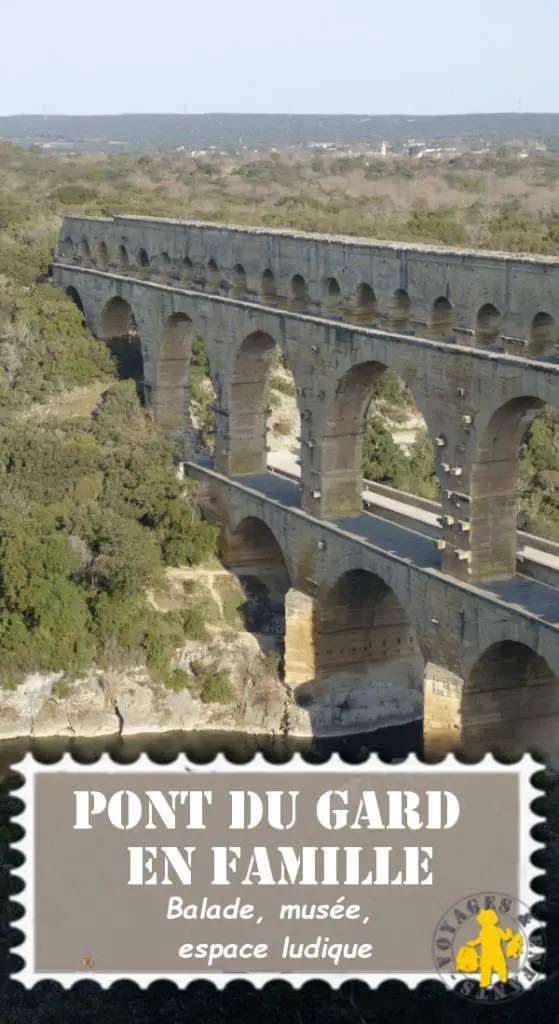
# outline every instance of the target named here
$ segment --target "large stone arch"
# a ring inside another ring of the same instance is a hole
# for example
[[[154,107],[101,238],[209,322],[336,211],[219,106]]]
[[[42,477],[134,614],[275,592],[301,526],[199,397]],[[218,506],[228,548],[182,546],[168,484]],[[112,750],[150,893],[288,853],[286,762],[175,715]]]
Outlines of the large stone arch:
[[[86,318],[85,307],[80,293],[76,287],[71,285],[66,288],[66,292],[67,296],[71,299],[80,311],[83,317],[85,324]]]
[[[121,378],[131,378],[136,380],[139,395],[144,398],[144,369],[142,347],[139,331],[139,319],[131,302],[119,295],[113,295],[103,306],[99,322],[99,337],[107,343],[116,359],[118,371]]]
[[[85,266],[90,266],[92,262],[92,256],[88,240],[85,236],[82,236],[78,246],[78,256],[81,263]]]
[[[250,515],[245,515],[242,511],[235,514],[229,514],[223,523],[218,544],[219,556],[225,567],[240,577],[255,577],[265,584],[272,593],[284,597],[292,582],[294,570],[291,560],[279,539],[276,532],[265,519]]]
[[[504,639],[491,644],[483,650],[470,669],[463,687],[461,707],[461,746],[466,753],[475,755],[490,752],[498,755],[519,757],[525,753],[544,754],[556,751],[559,722],[559,680],[543,656],[527,644],[513,639]]]
[[[556,354],[559,335],[557,325],[552,315],[547,311],[540,310],[535,313],[527,332],[528,348],[528,354],[532,357],[543,357]]]
[[[253,324],[253,329],[243,333],[241,340],[229,358],[226,377],[222,392],[220,443],[216,445],[216,464],[223,471],[231,475],[247,475],[262,474],[267,471],[267,422],[269,399],[269,384],[270,362],[272,354],[278,346],[285,351],[280,339],[271,335],[268,331]]]
[[[401,658],[419,656],[422,661],[418,687],[422,687],[423,665],[421,652],[409,614],[392,589],[380,576],[366,568],[352,568],[342,573],[330,587],[321,589],[317,601],[315,640],[317,673],[336,667],[365,667]]]
[[[483,406],[475,420],[466,455],[469,480],[469,515],[470,577],[479,582],[510,577],[516,575],[517,553],[517,476],[521,444],[533,421],[546,403],[559,409],[559,377],[555,377],[552,384],[535,375],[531,382],[527,373],[497,390]]]
[[[421,615],[417,616],[413,603],[409,577],[407,572],[394,571],[394,567],[381,558],[367,557],[364,565],[364,553],[356,551],[336,558],[329,556],[327,541],[321,553],[322,560],[315,569],[318,584],[317,601],[322,601],[327,594],[331,592],[339,580],[351,573],[364,571],[378,579],[388,591],[394,594],[396,600],[402,608],[420,642]]]
[[[505,318],[502,308],[501,303],[491,296],[486,295],[478,298],[475,309],[473,322],[474,344],[481,348],[489,348],[501,344]]]
[[[67,235],[62,239],[60,246],[60,250],[62,258],[69,261],[73,261],[75,254],[75,248],[73,240],[71,236]]]
[[[325,397],[322,424],[314,428],[317,435],[312,442],[320,447],[320,462],[315,459],[315,466],[320,466],[320,484],[317,480],[318,507],[323,515],[335,517],[362,514],[363,474],[362,470],[363,448],[369,409],[372,399],[374,386],[388,369],[392,369],[407,386],[424,418],[428,434],[432,434],[428,417],[429,412],[419,388],[417,378],[411,380],[403,374],[397,364],[390,368],[387,363],[368,358],[364,358],[343,369]]]
[[[279,647],[280,665],[284,663],[286,633],[286,607],[289,595],[293,593],[291,586],[293,568],[273,529],[262,519],[256,516],[240,514],[232,517],[230,513],[223,517],[218,544],[218,554],[225,568],[237,578],[243,589],[246,599],[240,610],[246,626],[251,632],[271,634],[271,645]]]
[[[191,319],[184,312],[176,312],[169,315],[164,321],[157,352],[155,391],[153,401],[155,420],[162,429],[173,431],[183,431],[189,422],[188,413],[188,384],[189,370],[196,330]]]
[[[408,611],[388,582],[372,568],[364,568],[357,558],[342,559],[332,565],[324,552],[327,570],[323,575],[318,569],[320,582],[313,598],[292,590],[286,603],[286,682],[293,686],[296,701],[308,710],[314,733],[334,729],[367,731],[380,725],[416,721],[422,717],[424,660]]]

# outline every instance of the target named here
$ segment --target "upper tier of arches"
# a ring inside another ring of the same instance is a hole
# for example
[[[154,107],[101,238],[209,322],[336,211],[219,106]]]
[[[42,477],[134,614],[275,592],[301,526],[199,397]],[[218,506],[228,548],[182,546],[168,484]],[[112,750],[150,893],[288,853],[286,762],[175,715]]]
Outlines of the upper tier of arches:
[[[253,273],[238,259],[230,266],[220,266],[215,252],[209,251],[203,259],[188,252],[170,254],[172,250],[149,248],[145,238],[137,246],[127,238],[112,241],[110,249],[105,240],[95,243],[82,232],[74,235],[65,231],[58,247],[58,257],[74,264],[180,287],[353,324],[450,342],[455,341],[475,347],[535,358],[549,358],[559,355],[559,306],[555,309],[550,299],[540,306],[534,297],[522,303],[522,326],[511,333],[501,297],[473,289],[465,325],[463,308],[460,315],[442,282],[438,294],[428,285],[420,303],[413,296],[413,288],[405,281],[394,282],[392,290],[368,280],[354,280],[349,283],[343,266],[312,283],[307,267],[290,266],[289,273],[281,273],[266,260],[257,273]]]

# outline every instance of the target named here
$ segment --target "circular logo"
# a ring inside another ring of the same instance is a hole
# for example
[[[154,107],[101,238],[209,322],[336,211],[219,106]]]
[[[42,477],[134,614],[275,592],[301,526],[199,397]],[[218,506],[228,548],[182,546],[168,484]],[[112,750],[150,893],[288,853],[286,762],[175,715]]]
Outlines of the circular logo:
[[[529,908],[516,899],[500,893],[482,893],[466,897],[451,907],[438,923],[433,940],[433,958],[440,978],[460,996],[474,1002],[503,1002],[519,995],[544,978],[543,967],[545,956],[545,933],[542,924],[534,917]]]

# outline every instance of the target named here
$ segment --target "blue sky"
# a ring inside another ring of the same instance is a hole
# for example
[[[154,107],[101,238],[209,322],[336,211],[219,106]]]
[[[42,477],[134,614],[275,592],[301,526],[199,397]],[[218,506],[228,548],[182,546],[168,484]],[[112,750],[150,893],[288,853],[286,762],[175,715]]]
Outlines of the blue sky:
[[[559,75],[556,68],[559,33],[559,0],[323,0],[89,0],[0,0],[0,114],[31,113],[100,114],[130,112],[256,112],[384,114],[397,113],[424,114],[509,111],[559,112]]]

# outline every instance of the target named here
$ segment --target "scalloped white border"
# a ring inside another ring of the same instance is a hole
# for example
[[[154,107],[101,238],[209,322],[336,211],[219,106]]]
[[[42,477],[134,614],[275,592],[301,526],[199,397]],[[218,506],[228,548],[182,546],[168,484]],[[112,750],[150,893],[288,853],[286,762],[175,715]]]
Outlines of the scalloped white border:
[[[121,980],[133,981],[143,990],[157,980],[171,981],[182,989],[195,980],[211,981],[220,989],[239,976],[259,989],[272,980],[288,980],[295,989],[312,980],[324,980],[336,989],[347,981],[360,980],[375,988],[387,980],[398,980],[413,988],[427,980],[445,981],[435,968],[432,973],[391,974],[371,973],[342,974],[338,973],[221,973],[112,974],[89,971],[51,975],[34,972],[34,867],[33,862],[35,777],[43,773],[61,772],[84,773],[176,773],[181,770],[199,772],[255,773],[332,772],[347,774],[384,774],[412,771],[419,774],[438,772],[482,775],[500,773],[518,775],[520,782],[520,851],[519,892],[513,895],[530,910],[544,898],[531,889],[532,881],[545,873],[530,862],[533,853],[546,845],[532,839],[531,829],[545,817],[534,814],[530,807],[533,801],[544,794],[532,784],[531,777],[546,767],[526,754],[514,764],[502,764],[488,753],[475,764],[463,764],[452,753],[437,763],[424,763],[413,753],[401,761],[387,765],[374,753],[361,764],[348,764],[336,754],[320,765],[309,763],[298,752],[288,761],[278,764],[268,762],[260,752],[244,764],[231,763],[222,753],[205,765],[194,764],[182,753],[170,764],[156,764],[144,753],[131,763],[116,763],[107,752],[91,764],[79,764],[66,752],[57,763],[47,765],[37,762],[29,752],[21,761],[11,766],[24,777],[24,785],[14,793],[24,801],[24,811],[15,819],[24,828],[24,837],[11,845],[25,856],[24,864],[11,872],[22,879],[26,888],[13,900],[23,906],[25,914],[13,924],[24,932],[24,942],[12,950],[25,960],[25,967],[12,978],[28,988],[43,980],[55,981],[67,989],[79,981],[91,980],[104,989]],[[527,930],[528,934],[543,925],[535,920]],[[538,975],[533,982],[543,980],[546,975]]]

